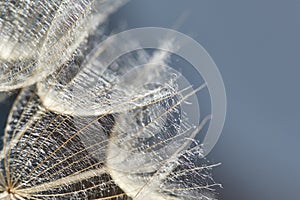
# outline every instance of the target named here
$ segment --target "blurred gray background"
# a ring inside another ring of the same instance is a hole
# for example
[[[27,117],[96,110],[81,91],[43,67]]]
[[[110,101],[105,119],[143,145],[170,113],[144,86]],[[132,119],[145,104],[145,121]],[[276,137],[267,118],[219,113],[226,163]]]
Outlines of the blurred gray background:
[[[137,27],[152,26],[171,28],[183,16],[187,16],[178,30],[197,40],[210,54],[218,66],[223,77],[227,92],[228,104],[227,118],[224,130],[217,145],[209,156],[211,161],[223,163],[222,165],[214,170],[214,176],[217,181],[223,184],[224,188],[219,190],[221,200],[298,200],[300,184],[300,94],[299,90],[300,82],[300,0],[228,0],[224,1],[216,0],[133,0],[111,18],[116,24],[125,21],[128,29]]]
[[[208,158],[214,162],[222,162],[221,166],[214,169],[214,176],[217,182],[222,183],[224,188],[218,191],[221,200],[298,200],[300,184],[300,133],[299,129],[300,121],[300,95],[299,90],[300,82],[299,78],[300,72],[300,0],[228,0],[224,1],[216,0],[133,0],[110,18],[115,27],[125,24],[127,29],[148,26],[171,28],[181,19],[185,19],[178,30],[190,36],[199,42],[210,54],[218,66],[223,77],[227,92],[228,104],[227,118],[224,130],[218,143]],[[1,128],[3,128],[5,119],[11,99],[7,102],[0,104],[1,116]]]

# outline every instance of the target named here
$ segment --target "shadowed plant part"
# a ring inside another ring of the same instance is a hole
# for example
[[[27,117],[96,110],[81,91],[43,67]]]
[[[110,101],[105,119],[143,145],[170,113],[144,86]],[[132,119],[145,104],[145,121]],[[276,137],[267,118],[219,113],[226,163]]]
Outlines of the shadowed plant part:
[[[45,110],[35,92],[35,87],[23,89],[17,98],[9,116],[4,138],[4,146],[1,154],[0,195],[0,199],[106,199],[129,199],[119,187],[114,182],[105,167],[105,156],[108,139],[109,124],[113,124],[113,119],[109,115],[97,118],[74,119],[70,116],[58,114]],[[97,141],[102,141],[86,147],[82,142],[82,138],[93,139],[97,135]]]
[[[2,102],[10,95],[4,92],[0,92],[0,102]]]
[[[85,39],[89,33],[94,31],[95,27],[105,21],[107,16],[123,4],[126,0],[73,0],[39,1],[28,0],[24,1],[0,1],[0,91],[7,91],[27,86],[32,84],[44,78],[51,73],[72,56],[75,50]]]

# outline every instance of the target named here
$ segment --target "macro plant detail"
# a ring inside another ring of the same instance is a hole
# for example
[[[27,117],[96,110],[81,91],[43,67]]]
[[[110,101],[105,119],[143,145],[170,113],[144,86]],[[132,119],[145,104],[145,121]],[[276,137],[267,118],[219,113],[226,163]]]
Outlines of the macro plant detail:
[[[145,50],[130,51],[139,47],[138,42],[133,39],[124,45],[116,41],[102,42],[106,37],[103,25],[108,15],[127,2],[123,0],[33,1],[7,2],[0,3],[2,9],[0,39],[0,86],[0,91],[10,91],[20,88],[7,120],[0,157],[0,199],[109,199],[158,200],[171,199],[210,200],[217,199],[215,189],[221,186],[212,179],[211,170],[220,164],[212,164],[205,158],[199,134],[210,121],[212,116],[206,116],[200,120],[192,112],[199,110],[195,104],[196,95],[206,87],[206,83],[196,88],[187,82],[181,86],[184,76],[169,65],[170,53],[163,51],[155,51],[151,53]],[[167,39],[160,45],[176,49],[172,44],[172,39]],[[116,52],[130,52],[120,57],[115,57]]]
[[[0,1],[1,14],[0,21],[0,35],[1,39],[0,50],[0,91],[6,91],[28,86],[44,78],[64,63],[68,58],[72,56],[77,47],[82,43],[90,32],[94,31],[95,27],[104,22],[108,15],[125,2],[124,0],[117,0],[113,1],[105,0],[74,0],[76,1],[61,0],[41,1],[24,0],[20,1]]]

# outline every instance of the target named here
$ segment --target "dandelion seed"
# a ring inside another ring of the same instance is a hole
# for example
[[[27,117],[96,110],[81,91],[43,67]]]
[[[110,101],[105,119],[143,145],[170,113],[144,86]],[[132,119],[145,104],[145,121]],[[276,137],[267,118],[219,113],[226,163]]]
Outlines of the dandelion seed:
[[[59,68],[56,72],[37,84],[38,93],[45,107],[50,110],[57,112],[81,116],[85,116],[100,115],[108,112],[112,113],[120,112],[144,105],[156,98],[160,98],[169,94],[170,86],[174,80],[173,76],[177,72],[166,65],[166,62],[169,55],[164,52],[157,53],[151,56],[144,51],[130,54],[115,61],[117,52],[130,52],[130,49],[139,45],[129,41],[126,45],[121,45],[118,41],[110,40],[99,44],[93,49],[89,48],[89,45],[82,47],[85,49],[78,49],[77,55]],[[133,101],[135,99],[139,100]]]
[[[0,10],[1,14],[0,21],[0,91],[7,91],[27,86],[43,79],[51,73],[73,54],[75,50],[83,41],[87,36],[98,24],[103,22],[107,16],[125,2],[124,0],[117,0],[113,1],[101,0],[97,1],[91,0],[61,1],[39,1],[27,0],[25,1],[4,1],[0,2]]]
[[[35,88],[31,87],[23,90],[17,98],[9,117],[4,139],[4,146],[1,153],[0,182],[0,194],[2,198],[13,199],[93,199],[101,198],[106,199],[129,199],[124,193],[113,181],[105,168],[105,148],[108,141],[105,125],[111,123],[110,118],[88,118],[76,119],[76,125],[72,116],[58,114],[45,110],[35,92]],[[87,147],[81,142],[82,138],[87,138],[92,139],[95,135],[96,132],[97,142]]]
[[[184,96],[180,95],[185,91],[174,92],[168,96],[156,99],[144,106],[125,112],[117,114],[105,113],[99,116],[75,116],[52,112],[45,108],[36,92],[36,87],[30,87],[22,90],[15,103],[9,116],[4,138],[4,146],[0,156],[1,160],[0,171],[0,194],[3,198],[12,199],[131,199],[205,199],[209,200],[214,199],[213,188],[218,185],[212,181],[209,171],[215,165],[207,165],[201,156],[201,149],[196,138],[197,133],[207,121],[205,120],[196,128],[190,124],[187,117],[181,110],[180,104],[190,97],[194,92]]]
[[[211,177],[209,172],[214,165],[208,165],[203,157],[199,142],[196,138],[197,134],[207,122],[208,118],[204,119],[200,125],[196,128],[189,122],[188,118],[181,109],[181,103],[187,99],[194,92],[179,99],[180,94],[175,93],[175,95],[158,102],[139,109],[133,110],[120,114],[116,119],[116,124],[113,130],[108,144],[106,165],[114,181],[131,197],[136,200],[140,200],[144,199],[155,200],[173,199],[208,200],[215,199],[214,191],[214,187],[218,186]]]

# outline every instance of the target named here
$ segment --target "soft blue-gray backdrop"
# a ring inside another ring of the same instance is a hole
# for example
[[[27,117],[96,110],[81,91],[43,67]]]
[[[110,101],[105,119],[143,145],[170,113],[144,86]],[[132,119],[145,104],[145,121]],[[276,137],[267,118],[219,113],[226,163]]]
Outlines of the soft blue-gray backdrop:
[[[209,157],[216,162],[222,162],[222,165],[214,170],[215,178],[225,186],[220,192],[220,200],[300,200],[299,194],[300,182],[300,75],[300,0],[228,0],[224,1],[216,0],[133,0],[112,17],[115,22],[122,20],[127,23],[127,28],[150,26],[156,26],[170,28],[183,16],[187,16],[182,25],[178,30],[191,36],[204,46],[213,58],[221,71],[227,91],[228,99],[228,110],[225,128],[217,145]]]
[[[224,79],[228,97],[228,108],[226,124],[219,142],[209,156],[210,160],[223,164],[214,170],[214,176],[217,181],[223,184],[224,189],[219,190],[221,200],[298,200],[300,184],[300,105],[299,81],[300,69],[300,0],[228,0],[224,1],[216,0],[133,0],[111,17],[116,27],[120,25],[120,21],[126,23],[128,28],[154,26],[172,28],[181,16],[187,16],[178,30],[194,38],[206,48],[218,66]],[[1,121],[1,129],[4,125],[4,119],[9,103],[0,105]]]

